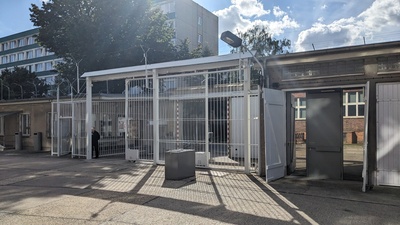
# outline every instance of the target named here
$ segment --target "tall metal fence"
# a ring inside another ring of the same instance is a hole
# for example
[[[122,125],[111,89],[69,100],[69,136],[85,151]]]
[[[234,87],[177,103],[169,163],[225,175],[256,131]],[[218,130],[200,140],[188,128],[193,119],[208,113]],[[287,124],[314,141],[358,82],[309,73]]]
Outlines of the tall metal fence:
[[[252,86],[249,66],[238,60],[236,65],[217,68],[197,70],[190,68],[184,71],[174,72],[153,71],[151,75],[147,76],[147,70],[137,75],[129,74],[119,79],[125,80],[125,92],[120,94],[95,96],[89,95],[88,99],[77,99],[70,101],[53,103],[53,145],[52,154],[61,155],[71,153],[72,157],[87,157],[87,118],[100,134],[100,157],[115,155],[124,155],[128,149],[139,150],[139,160],[151,161],[163,165],[166,151],[177,149],[193,149],[196,153],[196,166],[203,167],[239,170],[249,169],[253,171],[257,169],[259,153],[259,94],[257,86]],[[86,104],[91,104],[91,114],[86,112],[87,108]],[[89,80],[89,84],[102,80],[98,79],[93,81]],[[103,79],[109,78],[105,75]]]

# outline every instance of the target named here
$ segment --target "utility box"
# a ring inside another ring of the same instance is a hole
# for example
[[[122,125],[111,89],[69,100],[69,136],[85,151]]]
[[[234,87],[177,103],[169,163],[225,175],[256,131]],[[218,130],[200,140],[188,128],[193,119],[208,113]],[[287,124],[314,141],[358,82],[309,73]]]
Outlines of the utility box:
[[[40,132],[36,132],[38,133],[34,133],[34,150],[37,151],[41,151],[42,149],[42,133]]]
[[[125,159],[129,161],[133,161],[134,162],[139,159],[139,150],[137,149],[126,149],[125,155]]]
[[[195,176],[195,151],[191,149],[178,149],[174,150],[170,150],[166,152],[165,157],[165,179],[168,180],[179,180]]]
[[[206,167],[208,166],[208,162],[207,164],[209,157],[210,159],[210,153],[206,154],[206,152],[195,152],[195,157],[196,167]]]
[[[20,132],[16,132],[15,135],[15,150],[22,150],[22,133]]]

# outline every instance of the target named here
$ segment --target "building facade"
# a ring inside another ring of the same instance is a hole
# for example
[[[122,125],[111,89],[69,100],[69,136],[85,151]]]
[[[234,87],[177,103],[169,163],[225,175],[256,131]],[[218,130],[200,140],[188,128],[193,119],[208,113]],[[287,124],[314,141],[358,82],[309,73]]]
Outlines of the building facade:
[[[266,70],[271,88],[281,91],[286,95],[286,108],[287,114],[286,124],[290,146],[290,134],[305,142],[307,175],[312,176],[338,179],[342,179],[344,170],[343,151],[346,143],[362,143],[363,167],[359,174],[364,180],[364,191],[368,186],[381,185],[387,185],[400,186],[400,138],[397,131],[400,126],[399,112],[400,102],[400,41],[391,42],[321,50],[273,56],[265,58]],[[296,156],[288,146],[287,155],[288,172],[290,173]]]
[[[172,27],[176,31],[172,41],[174,45],[178,45],[187,38],[190,42],[189,49],[192,50],[201,45],[210,49],[213,55],[218,55],[218,17],[201,6],[191,0],[153,0],[153,3],[165,13]]]
[[[38,78],[45,80],[49,85],[54,83],[55,76],[57,76],[57,71],[53,70],[55,65],[62,60],[56,57],[53,53],[48,51],[43,47],[39,45],[36,41],[35,35],[37,35],[39,31],[38,29],[32,29],[23,32],[0,38],[0,71],[7,69],[12,70],[15,66],[27,68],[30,72],[35,72]]]

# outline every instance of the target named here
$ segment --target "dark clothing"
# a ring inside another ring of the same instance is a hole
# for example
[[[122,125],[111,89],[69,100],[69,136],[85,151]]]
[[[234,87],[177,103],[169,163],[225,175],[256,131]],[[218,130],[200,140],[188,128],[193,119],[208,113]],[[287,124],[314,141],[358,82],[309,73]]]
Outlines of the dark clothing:
[[[94,149],[95,153],[95,158],[98,158],[99,156],[99,142],[98,142],[100,138],[100,134],[99,134],[96,130],[92,131],[92,154]]]

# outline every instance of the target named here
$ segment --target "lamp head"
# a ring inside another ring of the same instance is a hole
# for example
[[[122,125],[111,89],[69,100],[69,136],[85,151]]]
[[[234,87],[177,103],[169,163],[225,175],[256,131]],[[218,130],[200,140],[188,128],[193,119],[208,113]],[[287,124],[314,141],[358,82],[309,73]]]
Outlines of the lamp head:
[[[231,32],[230,31],[226,31],[222,33],[220,39],[232,47],[234,47],[236,48],[241,46],[242,44],[242,39],[237,36]]]

